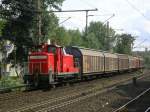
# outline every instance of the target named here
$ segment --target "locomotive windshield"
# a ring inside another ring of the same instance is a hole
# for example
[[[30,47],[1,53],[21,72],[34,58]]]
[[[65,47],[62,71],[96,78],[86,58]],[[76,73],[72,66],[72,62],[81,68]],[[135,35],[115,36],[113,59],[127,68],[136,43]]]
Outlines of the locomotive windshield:
[[[54,46],[48,46],[48,53],[54,53],[55,55],[56,51],[56,47]]]

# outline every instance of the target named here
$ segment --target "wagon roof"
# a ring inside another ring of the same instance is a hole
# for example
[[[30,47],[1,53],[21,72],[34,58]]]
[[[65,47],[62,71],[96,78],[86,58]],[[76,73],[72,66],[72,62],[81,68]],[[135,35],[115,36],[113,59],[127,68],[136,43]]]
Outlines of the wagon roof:
[[[126,54],[113,53],[108,51],[98,50],[84,47],[76,46],[69,46],[75,48],[82,50],[80,49],[86,50],[95,51],[99,52],[113,54],[114,55],[125,56],[129,56],[127,57],[132,58],[132,57],[135,58],[133,57],[137,58],[141,58],[138,56],[134,56]]]
[[[73,47],[80,49],[88,50],[100,52],[107,53],[111,53],[108,51],[101,50],[93,49],[84,47],[74,46],[70,46]],[[117,53],[113,53],[111,54],[115,54]]]

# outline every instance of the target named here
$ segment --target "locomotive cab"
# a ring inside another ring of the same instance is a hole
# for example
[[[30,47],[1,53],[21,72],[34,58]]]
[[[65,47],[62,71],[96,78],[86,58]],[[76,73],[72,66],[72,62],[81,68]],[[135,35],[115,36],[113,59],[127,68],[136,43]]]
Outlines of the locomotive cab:
[[[77,77],[78,73],[79,73],[79,69],[76,65],[74,60],[74,56],[66,53],[66,52],[65,48],[60,46],[54,45],[43,45],[39,50],[35,52],[31,52],[29,56],[28,65],[29,72],[24,76],[25,83],[29,82],[31,84],[35,84],[33,85],[38,86],[41,84],[49,83],[49,84],[58,82],[58,81],[66,79],[67,80],[72,78]]]

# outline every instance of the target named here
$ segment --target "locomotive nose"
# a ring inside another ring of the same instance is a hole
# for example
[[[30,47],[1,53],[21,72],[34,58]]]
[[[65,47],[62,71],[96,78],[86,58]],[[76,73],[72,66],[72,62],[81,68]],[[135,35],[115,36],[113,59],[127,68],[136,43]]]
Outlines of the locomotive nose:
[[[36,72],[40,73],[38,74],[43,74],[47,72],[48,72],[47,67],[48,64],[47,59],[47,55],[33,55],[29,57],[29,65],[30,73],[33,74]]]

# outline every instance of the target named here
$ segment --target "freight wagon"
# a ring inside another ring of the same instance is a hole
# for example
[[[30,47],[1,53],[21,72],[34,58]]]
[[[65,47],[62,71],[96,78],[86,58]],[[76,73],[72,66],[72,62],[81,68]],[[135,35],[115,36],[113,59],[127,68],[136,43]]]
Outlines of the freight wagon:
[[[125,54],[117,54],[118,56],[118,68],[119,72],[124,72],[129,70],[129,56]]]

